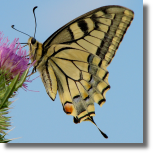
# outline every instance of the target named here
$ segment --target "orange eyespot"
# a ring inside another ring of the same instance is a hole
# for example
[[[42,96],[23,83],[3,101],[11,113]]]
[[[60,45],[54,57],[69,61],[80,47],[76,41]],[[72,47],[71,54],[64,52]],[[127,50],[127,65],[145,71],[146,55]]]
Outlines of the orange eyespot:
[[[67,103],[64,105],[64,109],[67,114],[71,114],[73,111],[73,104],[69,103]]]

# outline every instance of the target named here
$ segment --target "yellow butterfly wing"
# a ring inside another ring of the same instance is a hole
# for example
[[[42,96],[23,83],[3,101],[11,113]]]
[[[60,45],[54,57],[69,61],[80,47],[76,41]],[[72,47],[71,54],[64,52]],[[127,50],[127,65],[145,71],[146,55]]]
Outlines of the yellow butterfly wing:
[[[47,68],[45,70],[41,69],[42,79],[46,89],[50,97],[54,100],[56,95],[57,89],[59,94],[62,105],[65,112],[74,116],[74,122],[78,123],[92,118],[95,114],[94,102],[102,106],[106,99],[105,95],[108,90],[110,86],[108,82],[108,72],[106,68],[112,60],[122,40],[127,29],[130,25],[133,19],[134,15],[133,11],[123,7],[119,6],[106,6],[94,10],[87,13],[75,19],[64,26],[57,31],[46,40],[43,44],[43,54],[48,55],[43,57],[41,61],[46,61]]]
[[[54,51],[54,55],[53,57],[52,55],[48,61],[48,66],[52,66],[57,79],[57,82],[58,90],[63,107],[65,112],[72,115],[80,122],[86,119],[90,114],[90,116],[94,116],[94,102],[98,103],[101,107],[105,100],[105,94],[106,92],[109,88],[110,87],[108,83],[108,71],[102,67],[101,68],[102,62],[101,58],[96,55],[90,53],[84,49],[79,49],[70,45],[65,45],[61,44],[60,46],[59,44],[55,46]]]

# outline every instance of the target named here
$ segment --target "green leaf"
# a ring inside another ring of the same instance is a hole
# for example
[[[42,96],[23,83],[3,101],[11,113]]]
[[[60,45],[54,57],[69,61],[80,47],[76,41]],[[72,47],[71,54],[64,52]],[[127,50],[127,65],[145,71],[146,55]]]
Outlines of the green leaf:
[[[0,99],[4,97],[4,95],[6,90],[4,89],[3,88],[0,92]],[[2,100],[0,100],[0,101],[1,101]]]
[[[10,122],[9,122],[3,122],[2,126],[1,124],[0,127],[3,126],[1,127],[6,127],[6,128],[12,125],[10,125]]]
[[[4,84],[5,86],[6,79],[5,81],[5,76],[2,72],[2,75],[0,72],[0,90],[3,86]]]
[[[5,83],[6,85],[5,78],[2,83],[0,85],[0,90],[4,90],[5,88]]]
[[[1,126],[0,124],[0,129],[3,130],[7,130],[9,129],[4,126]]]
[[[6,87],[5,89],[6,86],[5,74],[4,76],[4,74],[0,74],[0,99],[4,96],[5,92]]]
[[[7,139],[5,140],[1,140],[0,143],[7,143],[12,140]]]
[[[4,108],[0,109],[0,115],[5,115],[9,113],[8,108]]]
[[[15,87],[15,91],[17,91],[20,86],[21,88],[26,79],[27,75],[29,71],[29,67],[27,70],[25,70],[20,79],[17,83]]]
[[[10,141],[12,140],[10,139],[5,139],[4,136],[6,135],[1,135],[0,133],[0,143],[6,143]]]
[[[8,87],[7,85],[6,91],[4,97],[3,96],[0,106],[0,110],[2,108],[5,103],[5,101],[6,103],[12,94],[14,90],[14,88],[18,80],[19,76],[19,74],[17,75],[16,76],[12,81]]]
[[[7,99],[7,101],[4,102],[6,103],[4,103],[2,108],[8,108],[11,103],[11,101],[10,103]],[[10,96],[9,98],[11,98],[11,93]]]

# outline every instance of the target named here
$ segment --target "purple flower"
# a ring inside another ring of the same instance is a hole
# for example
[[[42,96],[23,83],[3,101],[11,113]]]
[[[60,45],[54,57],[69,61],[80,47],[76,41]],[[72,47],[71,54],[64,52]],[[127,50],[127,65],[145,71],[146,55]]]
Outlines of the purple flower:
[[[20,45],[18,39],[14,39],[14,40],[11,44],[8,39],[9,38],[5,38],[1,31],[0,34],[0,75],[3,75],[8,84],[9,84],[14,77],[18,74],[20,74],[19,79],[25,70],[29,67],[28,65],[30,58],[27,58],[26,55],[27,55],[26,50],[23,50]],[[26,90],[27,88],[27,84],[25,83],[23,83],[23,86]],[[25,80],[25,82],[31,82],[28,77],[28,79]]]

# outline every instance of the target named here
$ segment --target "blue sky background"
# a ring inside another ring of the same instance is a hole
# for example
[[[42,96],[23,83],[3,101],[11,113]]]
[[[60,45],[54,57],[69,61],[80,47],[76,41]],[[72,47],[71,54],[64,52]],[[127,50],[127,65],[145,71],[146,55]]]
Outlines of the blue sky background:
[[[38,92],[25,91],[20,89],[15,99],[17,99],[11,106],[12,108],[9,115],[11,116],[12,128],[15,127],[6,138],[13,138],[22,137],[11,142],[16,143],[142,143],[143,141],[143,1],[141,0],[79,0],[75,1],[69,0],[60,0],[56,1],[52,0],[46,0],[42,1],[38,0],[29,1],[23,0],[10,1],[1,0],[0,9],[0,31],[3,31],[4,35],[8,37],[11,42],[15,38],[19,38],[20,43],[27,42],[28,37],[12,29],[10,25],[14,24],[16,28],[33,36],[34,32],[34,19],[32,10],[35,5],[39,7],[36,9],[37,25],[36,39],[42,43],[54,32],[71,20],[89,11],[102,6],[111,5],[120,5],[128,8],[134,11],[135,15],[134,19],[125,36],[112,62],[108,68],[109,72],[109,84],[111,85],[111,89],[106,93],[106,103],[101,107],[95,104],[96,114],[94,118],[99,128],[107,134],[109,138],[105,140],[103,137],[94,125],[90,122],[83,122],[80,124],[73,124],[73,116],[69,116],[64,113],[58,94],[54,102],[49,98],[42,83],[40,78],[38,78],[28,85],[28,89],[38,91]],[[39,72],[31,77],[34,78],[39,76]]]

